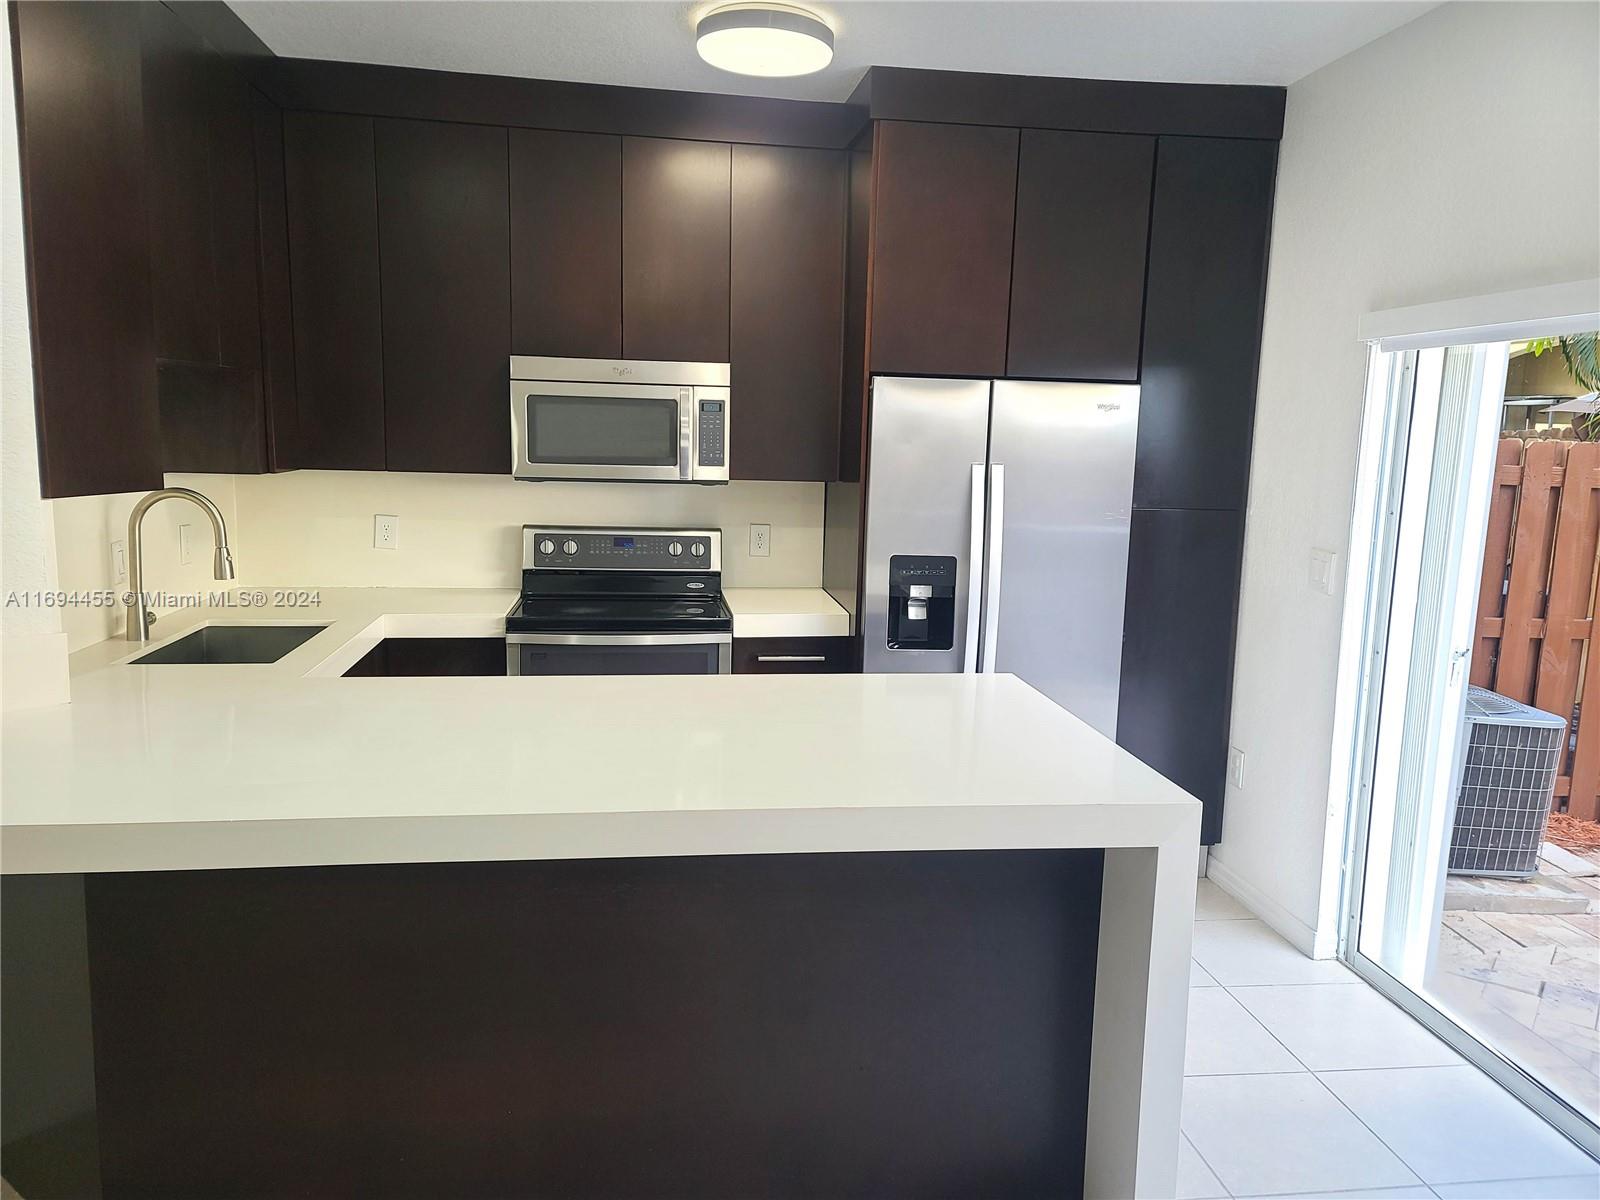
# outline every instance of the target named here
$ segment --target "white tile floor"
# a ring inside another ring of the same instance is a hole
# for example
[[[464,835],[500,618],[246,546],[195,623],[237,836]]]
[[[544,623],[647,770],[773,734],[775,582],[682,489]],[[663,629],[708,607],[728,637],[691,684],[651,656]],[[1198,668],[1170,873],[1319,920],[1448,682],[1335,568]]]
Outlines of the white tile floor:
[[[1436,1198],[1446,1200],[1600,1200],[1600,1164],[1596,1164],[1342,965],[1307,959],[1207,879],[1198,881],[1178,1196],[1191,1199],[1259,1196]]]

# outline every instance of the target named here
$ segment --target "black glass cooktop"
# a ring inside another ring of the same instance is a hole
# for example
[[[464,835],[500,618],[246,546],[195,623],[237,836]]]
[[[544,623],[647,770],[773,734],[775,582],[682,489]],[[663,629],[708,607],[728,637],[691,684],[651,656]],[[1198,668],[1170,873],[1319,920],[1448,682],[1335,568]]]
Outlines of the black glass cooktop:
[[[525,597],[507,616],[507,632],[632,633],[673,632],[728,632],[732,625],[731,616],[719,594],[712,593],[703,597],[595,597],[591,596]]]

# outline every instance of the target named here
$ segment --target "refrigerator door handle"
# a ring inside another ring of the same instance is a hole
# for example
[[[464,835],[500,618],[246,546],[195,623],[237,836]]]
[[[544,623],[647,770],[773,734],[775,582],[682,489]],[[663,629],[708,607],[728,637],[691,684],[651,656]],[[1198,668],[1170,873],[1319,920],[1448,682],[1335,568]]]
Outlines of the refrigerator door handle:
[[[963,673],[976,673],[978,669],[979,642],[981,625],[986,475],[986,466],[982,463],[973,463],[971,468],[970,541],[968,564],[968,584]]]
[[[982,653],[979,669],[980,673],[993,673],[997,649],[1004,524],[1004,489],[1005,467],[993,463],[988,508],[989,541],[986,568],[986,592],[984,602]]]

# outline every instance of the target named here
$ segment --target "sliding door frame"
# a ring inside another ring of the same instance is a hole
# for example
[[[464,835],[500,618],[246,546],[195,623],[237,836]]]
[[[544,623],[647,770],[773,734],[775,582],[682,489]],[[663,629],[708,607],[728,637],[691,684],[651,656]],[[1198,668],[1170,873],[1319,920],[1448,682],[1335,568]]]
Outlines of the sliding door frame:
[[[1480,1040],[1419,991],[1414,990],[1360,950],[1360,929],[1372,826],[1372,796],[1397,557],[1414,407],[1417,397],[1418,357],[1438,350],[1388,346],[1375,341],[1370,346],[1366,395],[1351,534],[1350,588],[1346,597],[1346,632],[1359,635],[1358,656],[1342,664],[1348,695],[1342,728],[1349,730],[1349,762],[1344,764],[1346,813],[1344,851],[1341,864],[1338,955],[1355,973],[1544,1118],[1592,1157],[1600,1158],[1600,1129],[1521,1067]]]

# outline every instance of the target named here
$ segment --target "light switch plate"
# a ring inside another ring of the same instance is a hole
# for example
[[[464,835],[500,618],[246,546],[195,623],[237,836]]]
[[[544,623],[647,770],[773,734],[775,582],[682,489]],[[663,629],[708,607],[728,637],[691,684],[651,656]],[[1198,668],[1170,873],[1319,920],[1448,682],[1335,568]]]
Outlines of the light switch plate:
[[[374,521],[373,548],[394,550],[398,548],[398,517],[394,515],[375,514]]]
[[[1245,767],[1245,756],[1243,751],[1236,747],[1230,746],[1228,752],[1228,761],[1227,765],[1228,783],[1236,789],[1244,789]]]
[[[751,524],[749,528],[750,532],[750,543],[749,554],[753,557],[765,557],[770,555],[770,547],[771,527],[767,524]]]
[[[193,525],[187,524],[180,524],[178,528],[179,552],[180,564],[190,564],[192,560]]]
[[[114,577],[117,582],[125,581],[127,577],[127,564],[125,544],[123,540],[114,540],[110,544]]]
[[[1320,548],[1313,548],[1310,555],[1309,572],[1309,581],[1314,590],[1330,596],[1334,594],[1337,559],[1337,552]]]

